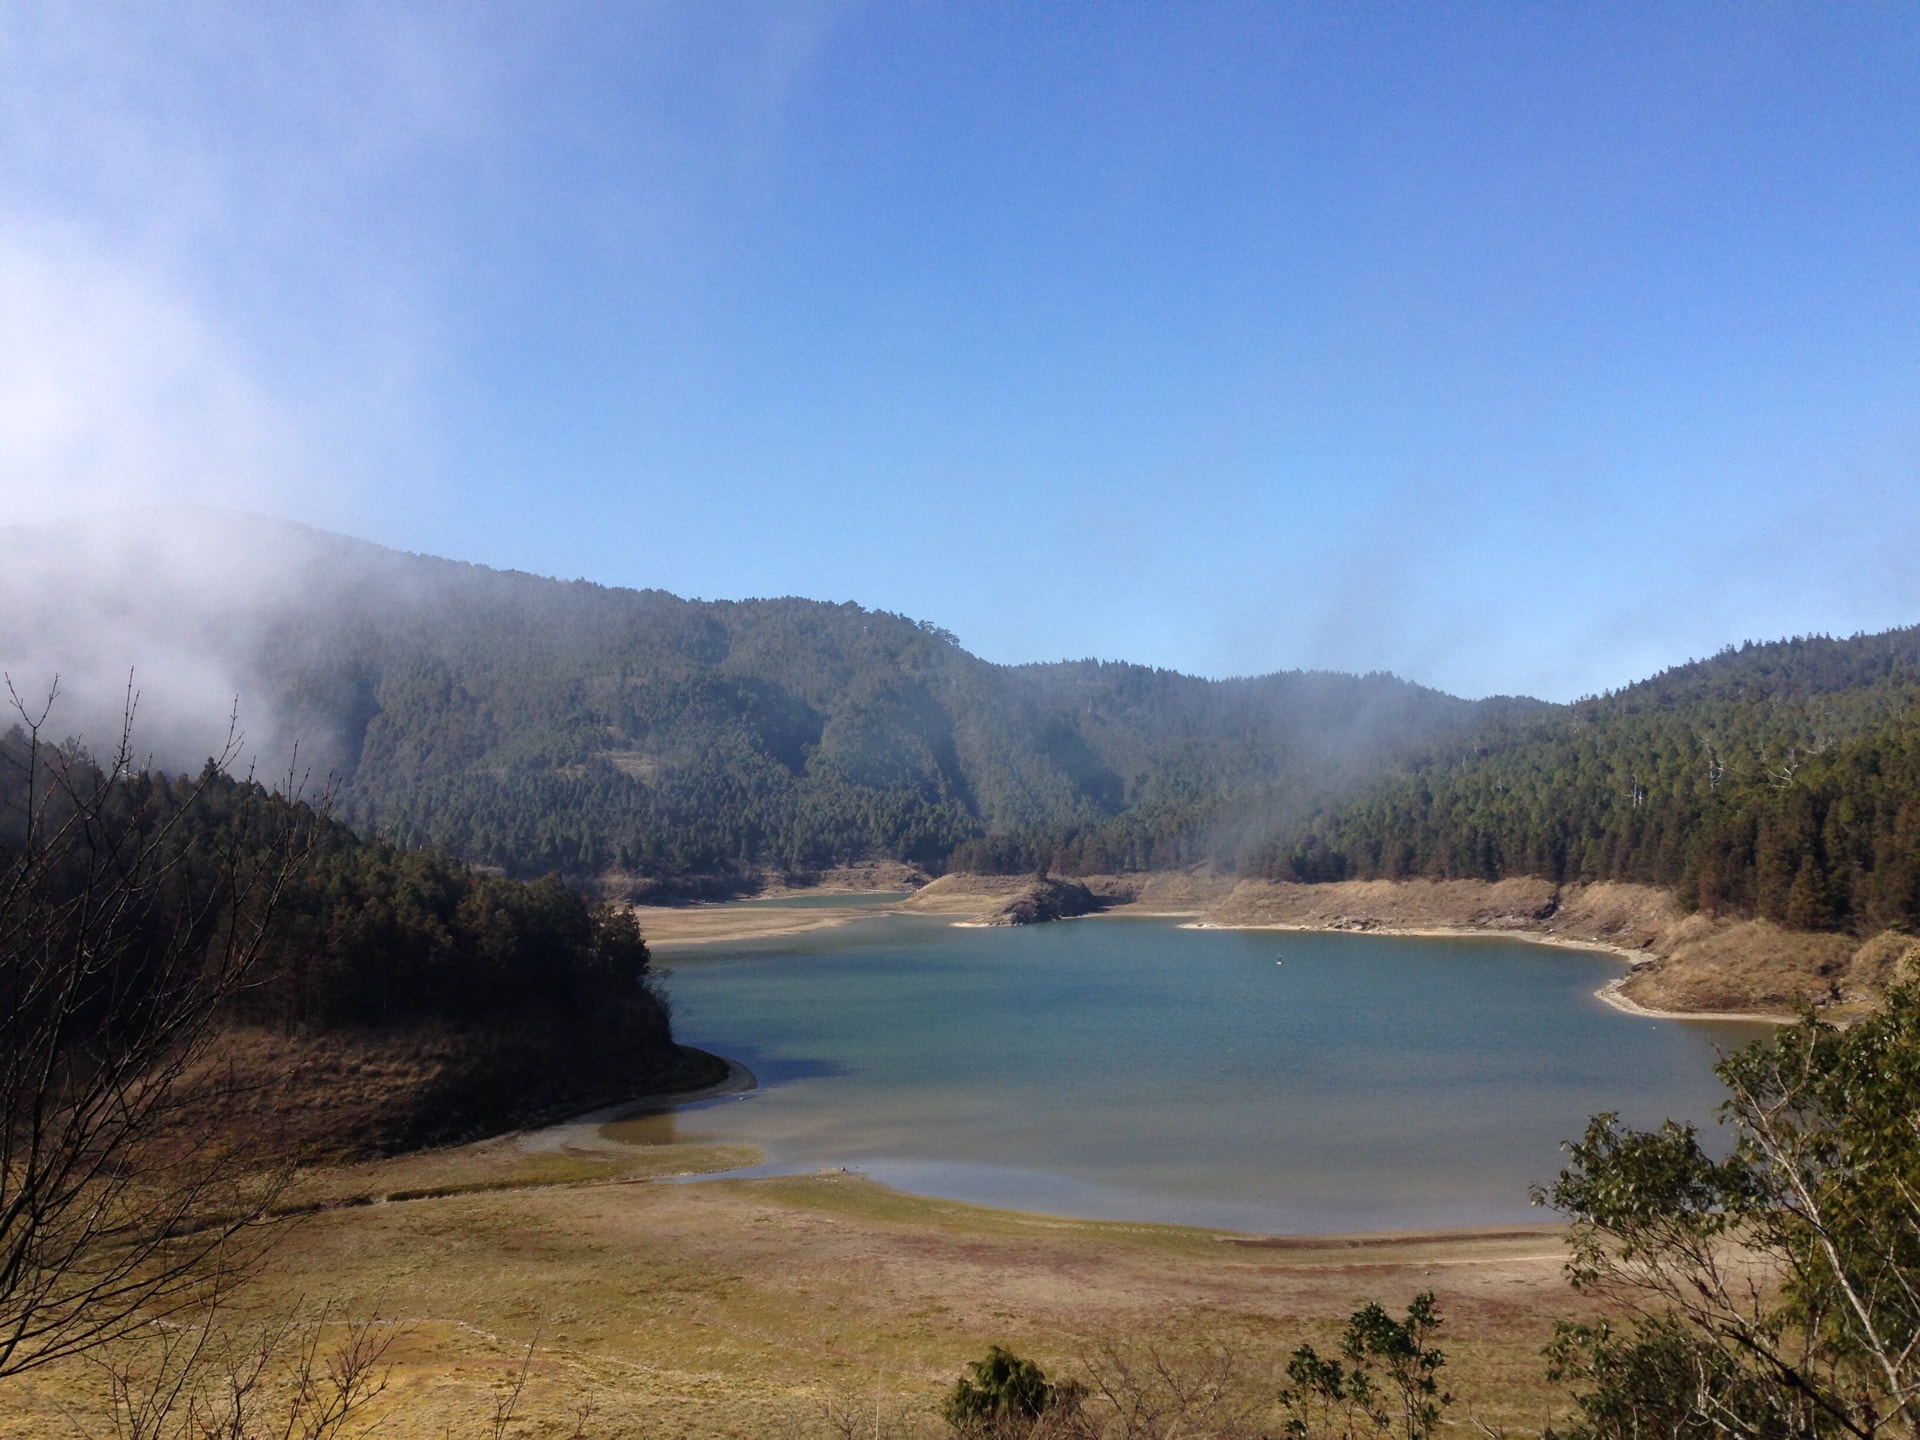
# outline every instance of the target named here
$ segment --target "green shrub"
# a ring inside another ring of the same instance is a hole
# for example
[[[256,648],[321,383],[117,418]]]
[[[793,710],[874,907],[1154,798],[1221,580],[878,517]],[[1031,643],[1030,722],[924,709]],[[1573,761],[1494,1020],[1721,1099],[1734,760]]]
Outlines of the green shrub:
[[[983,1359],[971,1363],[943,1404],[943,1416],[954,1430],[966,1435],[996,1434],[1026,1430],[1045,1413],[1077,1404],[1080,1392],[1077,1386],[1051,1384],[1039,1366],[998,1346],[992,1346]]]

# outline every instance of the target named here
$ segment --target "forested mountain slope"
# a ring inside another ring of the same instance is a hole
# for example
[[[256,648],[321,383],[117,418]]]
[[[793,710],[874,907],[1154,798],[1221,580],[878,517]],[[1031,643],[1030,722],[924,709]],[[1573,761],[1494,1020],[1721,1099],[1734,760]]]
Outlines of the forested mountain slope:
[[[1299,672],[1216,682],[1120,663],[994,666],[929,624],[858,607],[795,599],[706,602],[414,556],[276,521],[199,514],[98,535],[16,530],[0,541],[16,563],[0,576],[0,663],[28,692],[57,670],[83,718],[89,703],[117,718],[129,665],[144,696],[143,720],[223,714],[234,696],[271,763],[301,742],[301,766],[337,776],[341,817],[411,847],[430,842],[509,873],[627,881],[815,868],[871,856],[982,870],[1098,873],[1207,863],[1287,881],[1407,876],[1633,880],[1673,887],[1687,905],[1824,929],[1920,922],[1920,630],[1745,646],[1570,707],[1515,700],[1463,701],[1388,677]],[[199,751],[181,743],[175,764],[197,769]]]
[[[1297,880],[1418,876],[1491,879],[1528,874],[1564,882],[1613,879],[1672,886],[1689,908],[1757,915],[1800,929],[1874,929],[1920,923],[1920,627],[1842,640],[1814,638],[1742,646],[1597,699],[1493,720],[1472,735],[1443,742],[1365,794],[1277,832],[1255,862],[1267,878]]]
[[[993,836],[1044,836],[1103,868],[1149,868],[1227,855],[1281,823],[1302,818],[1414,751],[1534,702],[1466,702],[1383,675],[1293,673],[1215,682],[1119,663],[993,666],[929,624],[857,607],[795,599],[702,602],[408,555],[274,521],[198,517],[110,542],[51,530],[7,537],[8,552],[66,556],[56,581],[14,591],[0,621],[0,648],[13,673],[72,669],[79,653],[100,677],[209,667],[240,692],[243,715],[267,715],[278,755],[297,736],[307,763],[339,775],[342,816],[407,844],[431,841],[514,874],[665,876],[816,867],[874,855],[942,866],[958,847]]]
[[[1093,824],[1125,812],[1156,814],[1121,861],[1132,868],[1185,862],[1223,805],[1293,791],[1319,799],[1350,770],[1363,773],[1393,747],[1468,723],[1474,707],[1387,677],[1296,675],[1215,684],[1129,665],[990,666],[938,631],[897,616],[799,599],[699,604],[670,596],[447,567],[413,609],[342,629],[327,616],[300,615],[269,653],[302,657],[273,668],[277,691],[343,726],[347,814],[404,840],[432,839],[515,872],[679,874],[771,867],[801,870],[879,854],[937,867],[961,843],[990,832]]]
[[[6,1033],[25,1049],[54,1042],[60,1005],[80,1027],[130,1033],[162,1013],[166,1024],[213,1032],[213,1070],[249,1072],[215,1086],[327,1150],[381,1149],[467,1135],[517,1120],[715,1076],[721,1062],[673,1044],[666,1002],[652,984],[649,952],[630,910],[590,902],[553,876],[525,882],[479,872],[435,849],[406,849],[359,835],[313,807],[208,767],[197,776],[160,774],[35,740],[18,725],[0,733],[0,921],[9,941],[0,957],[0,985],[14,1002]],[[277,1110],[270,1095],[288,1090],[289,1111]]]

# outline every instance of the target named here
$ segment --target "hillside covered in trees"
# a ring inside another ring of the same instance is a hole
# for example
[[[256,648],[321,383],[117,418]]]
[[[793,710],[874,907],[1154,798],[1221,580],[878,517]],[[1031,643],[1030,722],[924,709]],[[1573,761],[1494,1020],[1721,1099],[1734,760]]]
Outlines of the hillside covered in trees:
[[[1541,877],[1557,881],[1627,880],[1672,887],[1690,909],[1760,916],[1793,928],[1875,930],[1920,922],[1920,627],[1844,640],[1815,638],[1741,646],[1601,698],[1495,719],[1471,735],[1437,745],[1362,796],[1326,808],[1305,823],[1282,828],[1247,861],[1269,879]]]
[[[1225,836],[1258,837],[1277,817],[1302,816],[1427,744],[1534,702],[1466,702],[1383,675],[1293,673],[1215,682],[1119,663],[994,666],[929,624],[857,607],[796,599],[702,602],[408,555],[278,522],[221,517],[212,530],[176,525],[113,546],[58,531],[11,538],[11,552],[71,556],[58,583],[26,587],[0,615],[0,649],[15,674],[74,673],[74,654],[91,656],[99,689],[116,705],[130,664],[144,688],[219,658],[221,675],[183,702],[222,715],[237,691],[244,719],[281,756],[297,737],[304,766],[339,777],[341,816],[410,847],[428,844],[516,876],[649,878],[813,869],[874,856],[943,868],[952,856],[993,864],[995,836],[1076,836],[1082,861],[1114,870],[1170,867],[1209,858]]]
[[[77,1021],[94,1028],[138,1027],[144,1014],[217,976],[215,1024],[278,1038],[274,1079],[319,1065],[323,1085],[343,1055],[349,1071],[370,1059],[399,1075],[369,1113],[335,1126],[329,1144],[373,1148],[465,1134],[523,1116],[717,1075],[721,1062],[674,1045],[666,1002],[654,987],[648,949],[630,910],[589,901],[555,877],[526,882],[480,872],[435,848],[402,849],[383,839],[363,837],[311,806],[208,766],[198,777],[141,770],[40,741],[18,725],[0,735],[0,906],[7,943],[0,985],[13,1000],[10,1023],[32,1008],[47,957],[76,956]],[[299,1104],[310,1111],[334,1097],[316,1092]]]
[[[1118,662],[992,665],[931,624],[851,605],[788,598],[711,603],[416,556],[275,521],[190,515],[112,539],[50,530],[8,536],[9,553],[41,557],[0,583],[0,656],[13,676],[76,675],[117,716],[129,666],[167,711],[223,714],[235,694],[268,759],[335,777],[340,817],[394,845],[394,866],[426,848],[527,881],[553,873],[627,896],[666,886],[725,890],[767,871],[807,871],[874,857],[986,872],[1094,874],[1196,866],[1296,882],[1383,877],[1622,879],[1673,887],[1687,905],[1814,929],[1920,923],[1920,760],[1913,700],[1920,691],[1920,631],[1742,646],[1603,697],[1558,706],[1522,699],[1461,700],[1390,676],[1297,672],[1215,682]]]

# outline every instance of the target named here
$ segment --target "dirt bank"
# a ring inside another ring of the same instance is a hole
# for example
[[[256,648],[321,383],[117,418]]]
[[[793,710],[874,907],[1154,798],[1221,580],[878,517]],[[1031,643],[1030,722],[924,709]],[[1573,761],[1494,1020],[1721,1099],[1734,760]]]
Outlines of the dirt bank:
[[[763,899],[789,895],[894,893],[916,891],[930,882],[931,877],[919,867],[892,860],[875,860],[816,871],[768,874],[757,894]]]
[[[579,1112],[583,1107],[647,1094],[689,1091],[723,1082],[730,1062],[691,1047],[648,1048],[637,1039],[532,1018],[509,1033],[492,1027],[431,1025],[293,1035],[244,1026],[227,1030],[210,1050],[188,1102],[217,1127],[243,1132],[253,1151],[299,1157],[309,1162],[364,1158],[456,1141]]]
[[[690,903],[632,903],[630,907],[650,945],[676,946],[766,939],[843,926],[859,918],[891,912],[894,907],[871,904],[876,895],[910,896],[930,883],[922,870],[896,861],[872,861],[814,872],[772,873],[751,882],[751,894],[698,898]],[[826,900],[844,896],[850,903],[845,907],[809,903],[804,908],[750,903],[755,901]]]
[[[1863,942],[1856,936],[1788,931],[1768,922],[1688,914],[1668,890],[1619,882],[1556,886],[1548,881],[1522,878],[1499,881],[1370,881],[1308,885],[1242,880],[1217,902],[1198,909],[1196,923],[1233,928],[1276,928],[1397,933],[1500,933],[1608,949],[1635,963],[1635,969],[1612,986],[1610,1000],[1651,1014],[1791,1018],[1810,1005],[1841,1019],[1870,1007],[1888,982],[1920,971],[1920,942],[1890,932]]]
[[[1920,973],[1920,941],[1888,931],[1863,943],[1855,936],[1787,931],[1764,920],[1731,921],[1691,915],[1653,946],[1653,963],[1638,968],[1620,984],[1621,996],[1649,1010],[1694,1013],[1732,1010],[1792,1018],[1810,1005],[1832,1019],[1849,1019],[1872,1007],[1888,984]]]

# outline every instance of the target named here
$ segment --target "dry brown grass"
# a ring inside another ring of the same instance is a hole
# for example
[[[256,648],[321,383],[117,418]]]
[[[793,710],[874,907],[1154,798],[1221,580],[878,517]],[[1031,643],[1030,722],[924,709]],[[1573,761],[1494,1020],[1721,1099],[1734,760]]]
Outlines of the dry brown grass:
[[[772,938],[823,929],[836,928],[884,911],[869,907],[785,909],[721,905],[690,906],[633,906],[633,912],[650,946],[659,947]]]
[[[1676,929],[1688,916],[1671,891],[1652,886],[1614,882],[1600,882],[1591,884],[1566,886],[1559,894],[1557,908],[1545,927],[1545,933],[1558,937],[1611,945],[1624,950],[1647,950],[1669,943]]]
[[[1374,1298],[1396,1311],[1423,1288],[1439,1295],[1457,1415],[1531,1434],[1563,1403],[1545,1381],[1540,1354],[1555,1321],[1587,1310],[1561,1281],[1562,1239],[1553,1227],[1470,1233],[1265,1239],[1177,1227],[1058,1219],[907,1196],[847,1174],[675,1184],[662,1179],[740,1167],[757,1158],[750,1149],[676,1142],[664,1126],[645,1148],[532,1148],[516,1139],[306,1171],[287,1204],[298,1216],[250,1297],[260,1307],[331,1301],[347,1316],[388,1318],[401,1326],[377,1433],[406,1440],[487,1434],[531,1347],[525,1390],[505,1434],[516,1436],[836,1436],[938,1433],[937,1402],[964,1364],[997,1343],[1039,1360],[1053,1374],[1088,1379],[1123,1355],[1153,1353],[1196,1367],[1230,1347],[1246,1383],[1258,1391],[1302,1340],[1326,1347],[1357,1303]],[[1669,896],[1616,885],[1564,892],[1548,921],[1528,884],[1234,888],[1192,875],[1145,882],[1134,895],[1139,909],[1248,923],[1351,924],[1341,928],[1489,928],[1671,949],[1672,959],[1635,980],[1694,985],[1679,998],[1700,1008],[1727,1008],[1788,978],[1797,985],[1874,987],[1914,971],[1920,948],[1903,936],[1856,942],[1675,916]],[[441,1059],[432,1042],[389,1054],[347,1049],[310,1059],[302,1081],[325,1129],[415,1085]],[[11,1381],[0,1397],[0,1439],[105,1432],[98,1371],[73,1367]],[[919,910],[963,915],[1029,881],[944,883]],[[687,909],[731,924],[752,911]]]
[[[1510,879],[1491,884],[1475,881],[1354,881],[1310,885],[1251,880],[1241,881],[1225,899],[1203,912],[1204,922],[1226,926],[1280,926],[1346,930],[1497,929],[1537,929],[1543,927],[1554,908],[1558,891],[1551,882],[1528,879]]]
[[[1135,914],[1180,916],[1201,914],[1230,895],[1238,880],[1230,876],[1219,876],[1203,870],[1195,870],[1120,877],[1088,877],[1086,883],[1098,893],[1112,895],[1127,900],[1130,912]]]
[[[815,871],[769,875],[759,893],[763,897],[797,894],[904,892],[916,891],[930,882],[930,876],[921,868],[898,861],[881,859],[865,861]]]
[[[1664,942],[1665,956],[1659,963],[1632,976],[1621,989],[1630,1000],[1653,1009],[1693,1012],[1743,1010],[1789,1017],[1809,1005],[1816,1005],[1842,1019],[1875,1002],[1886,982],[1912,968],[1905,958],[1915,945],[1909,937],[1886,934],[1864,943],[1849,935],[1787,931],[1765,920],[1730,921],[1694,916],[1677,926]]]
[[[963,1364],[999,1342],[1065,1375],[1084,1375],[1104,1345],[1150,1343],[1178,1355],[1230,1342],[1254,1368],[1271,1367],[1303,1339],[1325,1344],[1360,1300],[1403,1306],[1418,1289],[1434,1288],[1445,1311],[1454,1385],[1485,1418],[1531,1431],[1551,1404],[1538,1355],[1554,1319],[1580,1309],[1560,1279],[1561,1243],[1556,1229],[1270,1241],[1178,1227],[1056,1219],[907,1196],[847,1174],[667,1184],[644,1176],[739,1163],[739,1151],[683,1145],[623,1154],[530,1154],[508,1140],[314,1174],[306,1179],[308,1200],[430,1192],[433,1197],[351,1205],[310,1214],[285,1237],[255,1295],[261,1305],[327,1298],[352,1315],[403,1322],[379,1433],[404,1439],[487,1434],[493,1405],[532,1343],[536,1353],[511,1435],[570,1436],[587,1406],[591,1436],[747,1436],[828,1434],[855,1412],[896,1431],[935,1430],[934,1407]],[[0,1438],[73,1433],[58,1408],[90,1404],[89,1373],[75,1369],[18,1383],[0,1401]]]
[[[983,920],[1033,886],[1032,876],[998,876],[952,873],[937,879],[920,890],[902,905],[902,909],[911,913],[940,914]]]

